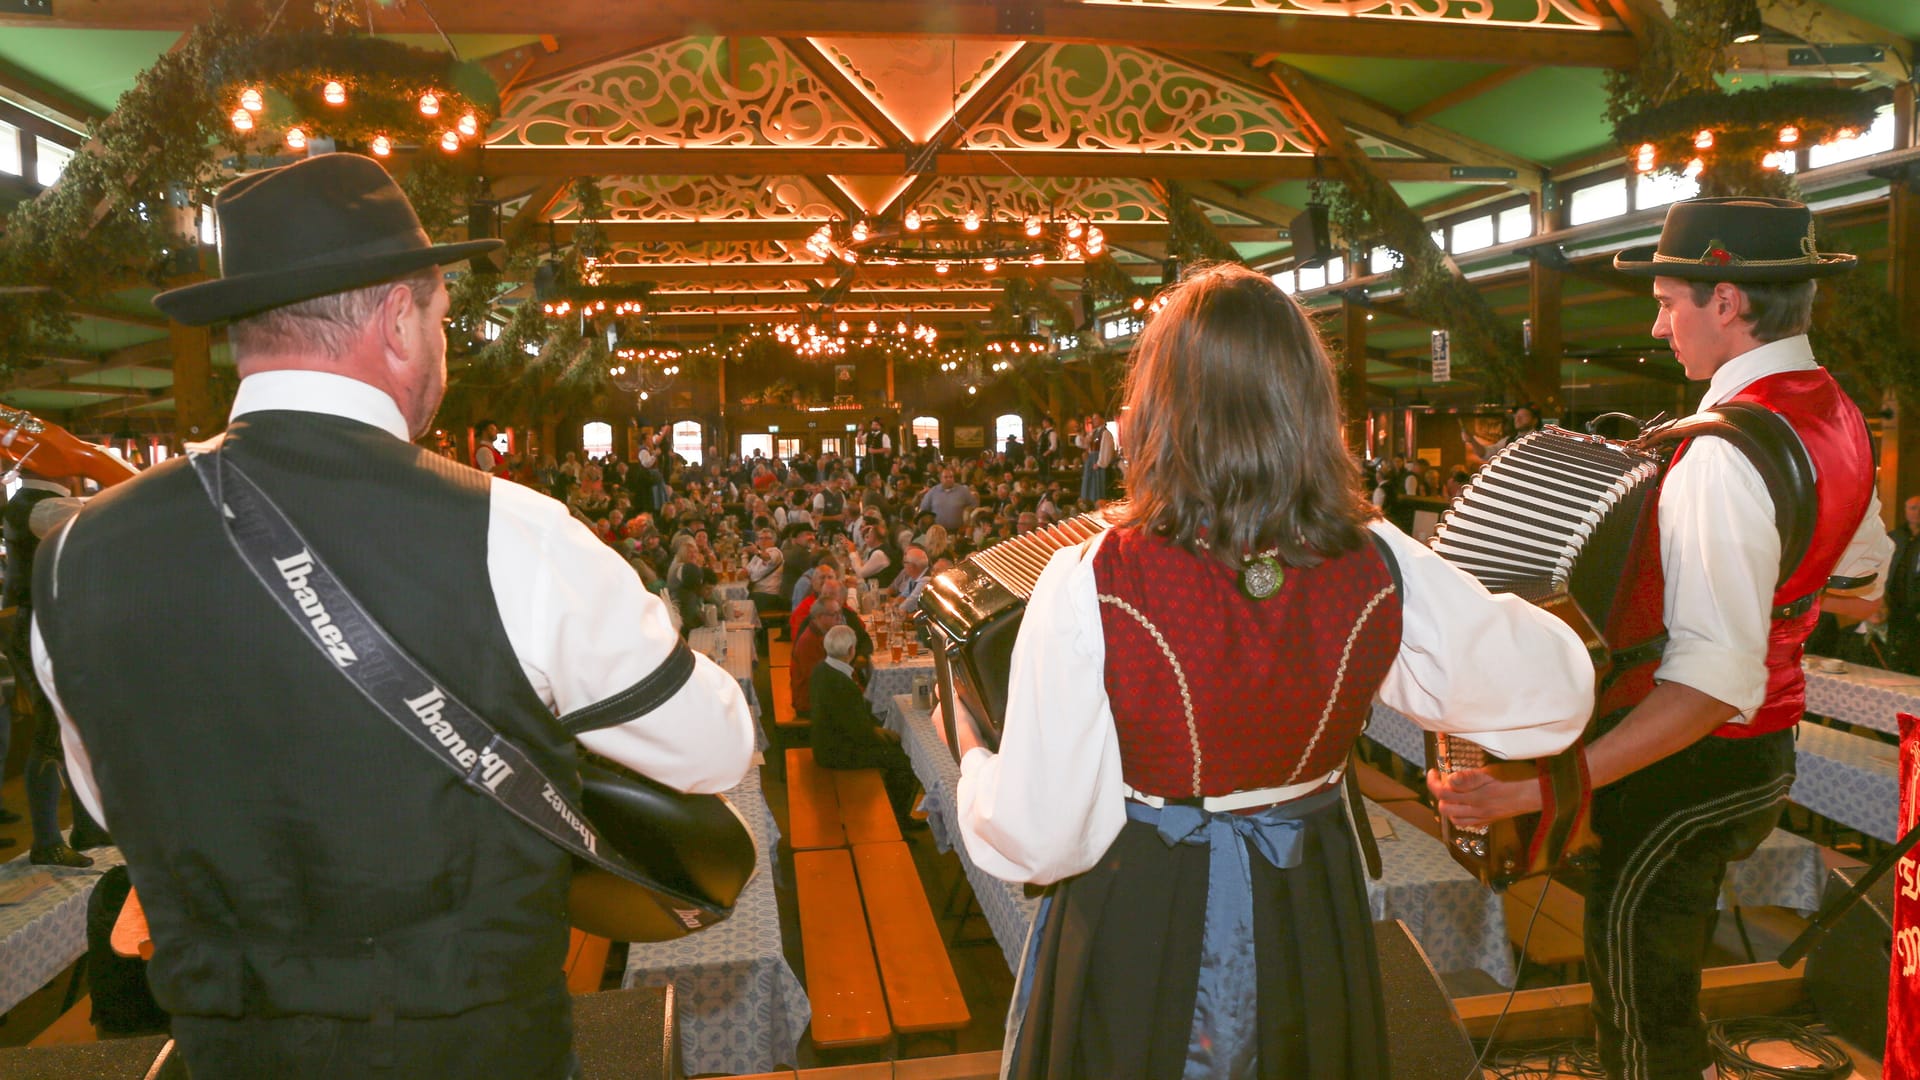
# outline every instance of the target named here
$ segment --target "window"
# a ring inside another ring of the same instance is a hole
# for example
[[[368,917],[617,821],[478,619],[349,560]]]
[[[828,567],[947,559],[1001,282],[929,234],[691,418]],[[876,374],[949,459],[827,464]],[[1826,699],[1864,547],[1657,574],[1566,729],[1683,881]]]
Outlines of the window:
[[[1569,224],[1576,226],[1625,214],[1628,210],[1628,192],[1625,177],[1619,177],[1573,191],[1570,196],[1568,219]]]
[[[1532,209],[1530,205],[1523,204],[1501,211],[1497,216],[1497,238],[1499,243],[1508,243],[1527,238],[1534,234],[1534,227]]]
[[[1325,265],[1325,279],[1328,284],[1338,283],[1346,278],[1345,260],[1340,257],[1332,257]]]
[[[790,460],[799,456],[803,448],[802,440],[797,437],[781,437],[776,440],[776,455],[784,460]]]
[[[1634,199],[1637,210],[1663,206],[1698,195],[1699,185],[1695,178],[1670,172],[1641,174],[1635,181]]]
[[[1382,274],[1390,272],[1395,269],[1399,262],[1398,257],[1392,249],[1383,246],[1374,248],[1369,255],[1369,269],[1371,274]]]
[[[1456,223],[1451,230],[1451,251],[1456,254],[1476,251],[1493,245],[1495,241],[1495,219],[1489,215],[1474,218]]]
[[[1810,148],[1808,152],[1808,168],[1817,168],[1891,150],[1895,142],[1895,125],[1891,104],[1882,106],[1872,127],[1855,139],[1837,140]]]
[[[917,416],[911,420],[911,436],[915,447],[930,443],[936,448],[940,448],[940,426],[937,418],[929,416]]]
[[[51,187],[56,183],[75,151],[36,135],[36,182],[42,187]]]
[[[771,458],[775,452],[772,434],[749,434],[741,436],[740,443],[740,452],[743,459],[751,459],[756,452],[763,458]]]
[[[847,424],[844,429],[848,432],[847,439],[851,442],[853,455],[858,462],[866,457],[866,443],[864,438],[859,437],[859,426],[855,424]]]
[[[697,421],[686,420],[675,423],[672,427],[672,447],[674,452],[691,465],[702,465],[704,455],[704,445],[701,425]]]
[[[1019,415],[1010,413],[998,416],[995,421],[994,449],[1004,450],[1009,436],[1022,443],[1025,443],[1024,421]]]
[[[1293,272],[1284,272],[1272,275],[1273,280],[1282,292],[1291,295],[1296,291],[1296,280]]]
[[[595,421],[584,424],[582,430],[582,447],[584,455],[590,458],[598,458],[612,453],[612,426],[605,422]]]
[[[218,227],[217,218],[211,206],[203,206],[197,208],[199,223],[199,237],[202,244],[208,246],[218,246]]]
[[[821,439],[820,452],[822,456],[829,454],[838,455],[842,454],[842,439],[838,437],[826,437]]]
[[[1325,268],[1315,268],[1303,267],[1295,270],[1300,290],[1305,291],[1319,288],[1325,285],[1327,281],[1327,274]]]
[[[19,128],[0,120],[0,173],[17,176],[21,174],[22,164]]]

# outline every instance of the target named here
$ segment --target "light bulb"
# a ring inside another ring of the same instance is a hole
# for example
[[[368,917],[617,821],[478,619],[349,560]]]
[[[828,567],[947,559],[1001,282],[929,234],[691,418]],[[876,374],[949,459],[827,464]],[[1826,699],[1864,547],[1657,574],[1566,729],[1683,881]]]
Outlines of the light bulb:
[[[1045,262],[1045,256],[1041,253],[1035,253],[1029,260],[1030,265],[1034,267],[1039,267],[1043,266]]]
[[[872,321],[870,320],[866,327],[866,332],[870,335],[878,333],[878,328],[877,321]]]
[[[909,231],[918,231],[921,227],[922,223],[922,219],[917,209],[909,209],[906,213],[903,219],[903,226]]]
[[[989,257],[982,262],[981,266],[982,270],[988,273],[992,273],[998,270],[999,264],[997,259]]]
[[[245,108],[235,110],[230,120],[235,130],[244,132],[251,130],[254,126],[253,114]]]
[[[303,150],[307,144],[307,136],[301,128],[296,127],[288,130],[285,136],[285,144],[292,150]]]
[[[477,116],[470,112],[463,115],[456,124],[460,135],[471,137],[477,133]]]
[[[837,325],[838,332],[844,334],[849,332],[849,325],[847,321],[841,320]]]
[[[1027,218],[1025,225],[1025,233],[1030,238],[1038,237],[1041,233],[1043,228],[1041,220],[1037,216]]]
[[[1696,157],[1690,161],[1684,170],[1684,175],[1689,178],[1697,178],[1704,170],[1704,161],[1700,158]]]
[[[1714,145],[1714,135],[1711,129],[1701,129],[1696,134],[1693,141],[1696,149],[1711,149]]]
[[[242,108],[251,113],[260,113],[264,107],[264,99],[261,91],[255,88],[246,88],[240,94],[240,104]]]
[[[865,241],[869,235],[869,228],[867,222],[863,220],[855,223],[852,227],[851,235],[854,241],[859,242]]]
[[[391,155],[392,145],[391,141],[385,134],[378,134],[371,140],[370,149],[375,156],[385,157]]]
[[[327,104],[337,106],[344,105],[346,101],[346,89],[341,82],[334,80],[326,83],[323,89],[323,99]]]
[[[1653,143],[1644,143],[1637,149],[1635,167],[1638,172],[1650,172],[1654,168],[1656,157],[1656,149]]]
[[[440,140],[440,145],[443,151],[450,153],[456,152],[459,148],[459,135],[454,131],[450,130],[442,133]]]
[[[937,261],[934,268],[936,273],[943,275],[949,273],[949,264],[945,260]]]
[[[1859,133],[1856,128],[1849,127],[1845,127],[1838,130],[1835,135],[1836,140],[1847,141],[1858,138]]]
[[[969,385],[967,391],[969,395],[973,395],[977,393],[977,387],[973,385]]]
[[[981,226],[981,219],[977,210],[970,209],[965,212],[962,220],[963,228],[970,232],[978,231]]]
[[[439,115],[440,103],[437,95],[430,91],[422,94],[418,100],[418,110],[424,116],[431,117]]]
[[[1082,236],[1084,227],[1082,223],[1077,219],[1073,219],[1068,222],[1066,233],[1070,239],[1077,239]]]
[[[1791,145],[1797,143],[1800,137],[1800,131],[1796,126],[1786,125],[1779,130],[1778,140],[1781,145]]]

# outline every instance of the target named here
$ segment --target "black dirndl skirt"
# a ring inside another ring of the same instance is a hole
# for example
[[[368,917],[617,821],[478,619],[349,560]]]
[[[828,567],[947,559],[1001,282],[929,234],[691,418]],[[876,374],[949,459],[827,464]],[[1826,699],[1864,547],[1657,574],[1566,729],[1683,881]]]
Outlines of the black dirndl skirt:
[[[1209,849],[1204,845],[1167,845],[1154,826],[1130,818],[1096,867],[1049,890],[1027,947],[1009,1019],[1005,1075],[1020,1079],[1170,1080],[1183,1076],[1192,1029],[1209,883]],[[1249,850],[1257,983],[1257,1077],[1278,1080],[1385,1080],[1388,1075],[1385,1015],[1363,866],[1340,799],[1304,819],[1304,848],[1298,867],[1283,871]]]

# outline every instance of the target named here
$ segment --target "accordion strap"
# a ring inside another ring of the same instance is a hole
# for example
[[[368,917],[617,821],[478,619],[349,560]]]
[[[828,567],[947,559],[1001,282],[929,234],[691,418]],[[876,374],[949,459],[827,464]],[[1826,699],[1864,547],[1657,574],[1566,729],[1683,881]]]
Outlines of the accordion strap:
[[[262,587],[334,669],[378,711],[444,767],[459,775],[469,790],[492,801],[578,859],[660,895],[692,930],[720,921],[730,913],[708,901],[653,879],[601,837],[568,787],[550,778],[525,752],[430,675],[369,613],[334,575],[276,504],[219,448],[192,453],[192,465],[236,552]],[[668,674],[646,680],[622,697],[627,707],[655,706],[686,680],[693,668],[683,642],[663,667]],[[593,707],[570,715],[565,726],[576,731],[601,725]]]

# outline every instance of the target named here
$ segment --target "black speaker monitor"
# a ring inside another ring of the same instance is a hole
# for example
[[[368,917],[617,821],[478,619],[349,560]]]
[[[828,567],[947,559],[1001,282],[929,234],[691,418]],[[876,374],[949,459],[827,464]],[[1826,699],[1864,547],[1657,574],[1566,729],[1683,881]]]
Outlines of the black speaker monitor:
[[[1886,1042],[1895,876],[1887,873],[1814,944],[1806,960],[1805,987],[1818,1015],[1828,1026],[1859,1047],[1870,1049],[1877,1055]],[[1852,889],[1866,868],[1857,866],[1832,869],[1825,896],[1827,902]]]
[[[1336,253],[1332,247],[1327,205],[1310,203],[1303,212],[1294,218],[1289,227],[1295,267],[1321,268]]]

